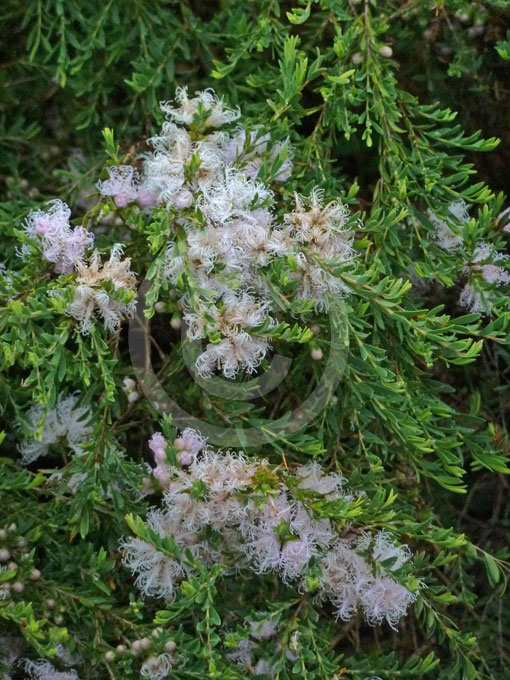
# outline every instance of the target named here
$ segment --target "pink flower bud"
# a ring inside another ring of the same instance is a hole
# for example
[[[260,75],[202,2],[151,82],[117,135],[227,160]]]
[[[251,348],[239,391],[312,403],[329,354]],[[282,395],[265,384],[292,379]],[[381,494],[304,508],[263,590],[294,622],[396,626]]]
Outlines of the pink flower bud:
[[[179,455],[179,459],[182,466],[186,467],[190,465],[193,461],[193,456],[187,451],[181,451]]]
[[[169,484],[170,478],[169,471],[168,473],[168,468],[159,465],[154,469],[153,473],[156,478],[160,482],[161,486],[165,487]]]
[[[167,460],[165,450],[164,448],[157,448],[155,449],[154,450],[154,458],[157,464],[167,463],[166,462]]]
[[[126,195],[122,194],[118,194],[113,197],[113,199],[115,203],[118,208],[123,208],[127,206],[129,202],[129,198]]]
[[[148,189],[139,189],[137,196],[137,201],[140,207],[147,207],[156,205],[157,199],[156,195]]]
[[[46,218],[42,217],[37,220],[36,226],[36,230],[39,234],[44,235],[47,233],[51,226],[51,222]]]

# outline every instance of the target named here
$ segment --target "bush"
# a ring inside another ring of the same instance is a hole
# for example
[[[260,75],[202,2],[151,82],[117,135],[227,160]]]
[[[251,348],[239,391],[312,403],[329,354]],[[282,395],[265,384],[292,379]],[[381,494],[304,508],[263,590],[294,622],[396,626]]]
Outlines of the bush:
[[[505,133],[509,14],[505,2],[407,2],[345,1],[221,3],[135,2],[78,3],[40,0],[4,6],[1,134],[5,199],[0,214],[4,250],[0,272],[1,393],[0,672],[4,678],[273,678],[280,679],[507,678],[509,617],[505,591],[510,556],[506,539],[509,441],[506,418],[510,270],[506,251],[510,220],[499,172],[506,154],[496,135]]]

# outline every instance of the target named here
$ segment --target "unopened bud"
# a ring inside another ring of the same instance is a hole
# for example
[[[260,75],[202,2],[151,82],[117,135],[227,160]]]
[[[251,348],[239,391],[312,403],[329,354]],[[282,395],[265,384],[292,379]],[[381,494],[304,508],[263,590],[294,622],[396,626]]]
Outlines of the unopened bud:
[[[174,652],[176,648],[176,644],[173,640],[169,640],[165,645],[165,651],[169,653],[173,653]]]
[[[145,637],[140,640],[141,648],[143,650],[148,650],[151,646],[152,642],[151,641],[148,637]]]
[[[384,46],[379,49],[381,56],[389,58],[393,55],[393,51],[391,47],[387,45]]]
[[[115,653],[111,650],[110,650],[106,652],[104,656],[106,661],[109,662],[113,662],[115,658]]]

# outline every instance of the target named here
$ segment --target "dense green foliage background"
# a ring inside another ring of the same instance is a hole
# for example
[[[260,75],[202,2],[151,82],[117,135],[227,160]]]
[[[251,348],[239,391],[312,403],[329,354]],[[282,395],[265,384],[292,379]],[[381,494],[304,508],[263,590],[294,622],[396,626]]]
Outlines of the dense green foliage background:
[[[396,530],[415,552],[414,573],[428,585],[397,632],[353,621],[337,622],[302,597],[292,600],[267,577],[246,588],[244,608],[263,609],[270,592],[285,614],[289,636],[299,628],[304,645],[299,664],[279,678],[405,678],[508,678],[510,664],[510,609],[505,589],[509,565],[509,324],[508,287],[495,289],[492,316],[469,314],[458,305],[462,256],[443,252],[431,241],[427,210],[444,217],[451,202],[465,200],[474,219],[463,231],[469,248],[483,237],[508,253],[508,238],[499,215],[507,207],[510,97],[510,5],[507,1],[365,0],[175,2],[171,0],[7,0],[0,9],[0,209],[1,261],[15,274],[16,300],[4,289],[0,321],[1,342],[0,427],[3,431],[0,526],[16,523],[18,534],[30,543],[23,569],[39,566],[44,578],[26,587],[15,606],[0,600],[0,635],[22,634],[40,658],[68,631],[72,649],[87,661],[76,669],[81,677],[139,678],[139,663],[131,657],[106,663],[103,655],[121,640],[150,635],[154,622],[169,622],[159,603],[142,602],[119,558],[118,539],[130,532],[124,518],[129,511],[143,516],[146,505],[125,491],[140,476],[136,464],[147,458],[146,441],[161,424],[149,403],[128,404],[121,382],[130,372],[125,330],[111,339],[100,328],[85,339],[74,332],[72,322],[48,304],[49,270],[24,269],[16,253],[23,221],[30,210],[57,196],[70,203],[76,217],[86,212],[107,160],[101,130],[113,128],[120,156],[133,160],[163,121],[157,102],[172,98],[176,86],[213,89],[243,110],[243,118],[293,142],[295,171],[283,193],[320,186],[361,213],[365,229],[358,240],[359,267],[344,279],[356,292],[347,299],[350,327],[349,358],[337,399],[306,432],[259,453],[277,460],[283,450],[292,464],[320,454],[325,465],[340,468],[354,488],[368,495],[359,521]],[[58,465],[19,467],[17,447],[23,415],[35,401],[52,406],[59,392],[78,390],[99,410],[90,455],[62,464],[66,474],[86,475],[77,493],[65,495],[44,481]],[[213,600],[222,619],[233,596],[214,574],[202,574],[202,580],[169,607],[181,649],[189,662],[170,677],[246,677],[217,651],[213,661],[203,654],[203,642],[220,624],[194,632]],[[220,403],[205,403],[197,386],[185,381],[177,349],[164,387],[182,392],[182,403],[220,423],[239,415],[255,425],[267,402],[246,413],[225,415]],[[131,250],[135,271],[144,274],[161,238],[157,226],[134,234]],[[295,362],[286,393],[271,408],[282,407],[305,390],[319,369],[304,358]],[[406,285],[409,266],[434,284],[423,290]],[[157,320],[154,333],[174,344],[178,336]],[[104,248],[116,240],[102,234]]]

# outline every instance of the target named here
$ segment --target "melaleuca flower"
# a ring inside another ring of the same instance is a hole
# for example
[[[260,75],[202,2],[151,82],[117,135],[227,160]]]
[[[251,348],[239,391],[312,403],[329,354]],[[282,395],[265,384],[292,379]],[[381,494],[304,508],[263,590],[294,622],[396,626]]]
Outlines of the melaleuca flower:
[[[93,253],[88,262],[80,262],[77,266],[77,274],[74,298],[68,310],[68,314],[80,322],[80,331],[85,334],[89,332],[95,313],[100,316],[108,330],[112,332],[117,331],[123,318],[128,318],[132,317],[136,308],[136,298],[135,289],[136,279],[134,273],[130,269],[131,258],[121,259],[122,247],[118,244],[112,248],[109,260],[102,264],[98,251]]]
[[[368,585],[360,591],[359,597],[367,622],[373,625],[380,623],[385,619],[393,629],[401,618],[404,616],[410,603],[414,602],[417,596],[416,593],[412,593],[404,587],[389,577],[385,576],[375,578],[373,582]]]
[[[478,290],[471,284],[467,283],[463,288],[460,294],[459,301],[459,305],[468,308],[470,312],[476,313],[487,314],[491,312],[492,308],[492,304],[486,292]]]
[[[266,640],[271,638],[277,633],[278,627],[276,621],[272,620],[263,612],[258,612],[256,616],[262,617],[261,620],[253,621],[247,621],[250,628],[250,636],[256,640]]]
[[[343,497],[340,475],[325,475],[316,462],[295,475],[271,467],[267,460],[250,460],[242,453],[214,451],[188,432],[177,438],[174,445],[178,450],[190,436],[196,438],[195,452],[187,466],[165,462],[167,481],[164,491],[162,509],[150,509],[145,524],[162,538],[171,537],[180,549],[187,548],[193,557],[207,567],[222,563],[225,575],[248,569],[259,574],[271,572],[279,575],[285,583],[296,582],[305,588],[307,570],[312,562],[320,572],[320,591],[333,602],[338,617],[348,619],[362,609],[370,623],[379,622],[384,618],[393,626],[416,596],[389,575],[411,559],[407,546],[398,546],[387,532],[380,532],[374,537],[366,532],[356,538],[343,536],[329,519],[315,517],[312,507],[296,499],[292,491],[333,499]],[[136,537],[123,541],[124,564],[137,574],[136,583],[144,595],[171,596],[180,581],[193,575],[195,568],[191,562],[164,554],[147,541]],[[151,449],[159,454],[165,447],[160,434],[155,434],[151,440]],[[256,484],[260,478],[272,481],[266,494],[261,493]],[[265,635],[262,627],[259,637]]]
[[[36,661],[26,660],[23,665],[28,677],[32,680],[79,680],[77,673],[74,670],[62,671],[57,670],[50,661],[41,659]]]
[[[463,245],[463,239],[461,235],[452,229],[450,225],[438,217],[429,210],[428,216],[435,229],[434,238],[438,246],[444,250],[451,251],[458,249]],[[452,216],[452,222],[455,222],[455,226],[457,230],[469,221],[469,215],[467,211],[467,204],[463,201],[458,201],[449,205],[448,210]]]
[[[484,283],[497,286],[510,283],[510,273],[503,268],[502,263],[508,259],[508,255],[498,252],[492,244],[480,242],[476,247],[468,262],[464,266],[462,272],[469,279],[460,293],[459,305],[466,307],[472,312],[486,314],[490,314],[493,309],[493,302],[491,298],[491,292]]]
[[[42,245],[44,258],[55,265],[55,271],[60,274],[68,274],[72,272],[75,265],[83,256],[86,249],[91,247],[94,241],[94,235],[89,232],[82,227],[71,228],[69,221],[72,212],[65,203],[59,200],[54,200],[49,203],[49,208],[46,212],[41,210],[35,211],[28,216],[25,231],[27,235],[40,241]]]
[[[392,571],[396,570],[411,559],[411,553],[409,549],[406,545],[398,545],[392,539],[391,535],[384,531],[380,531],[375,537],[374,546],[372,552],[373,559],[378,562],[385,562],[392,559],[391,566],[385,567]]]
[[[337,473],[325,475],[320,465],[316,462],[312,462],[297,469],[296,476],[302,480],[299,484],[299,488],[312,490],[318,493],[326,495],[330,498],[336,498],[340,496],[342,492],[342,487],[345,481],[343,477]]]
[[[80,446],[87,441],[92,429],[89,424],[90,414],[88,407],[76,407],[78,396],[74,395],[67,397],[60,395],[54,408],[46,412],[41,439],[30,438],[24,441],[19,447],[22,457],[21,461],[23,465],[28,465],[47,453],[51,445],[57,443],[61,438],[65,437],[68,446],[76,455],[83,455],[83,450]],[[42,406],[37,405],[32,407],[28,413],[29,428],[35,436],[44,410]]]
[[[16,663],[21,656],[26,652],[26,644],[23,638],[11,636],[2,636],[0,639],[0,671],[2,671],[1,680],[12,680],[15,676],[10,674],[10,672],[16,673]]]
[[[205,448],[206,442],[204,438],[197,432],[191,428],[187,428],[182,433],[174,442],[174,445],[178,451],[180,463],[184,466],[189,466],[199,452]]]
[[[152,680],[163,680],[168,677],[173,664],[173,660],[170,654],[166,653],[163,653],[156,657],[152,655],[142,666],[140,672],[142,677],[146,677]]]
[[[183,319],[188,325],[188,337],[193,340],[200,339],[206,334],[219,334],[218,339],[213,343],[208,344],[205,351],[197,358],[196,365],[199,374],[203,377],[210,377],[216,369],[221,369],[226,378],[233,378],[241,370],[252,374],[264,358],[269,347],[269,339],[252,334],[246,329],[256,329],[268,321],[270,326],[275,323],[269,315],[269,305],[264,301],[258,300],[246,291],[236,292],[226,290],[218,303],[205,309],[201,315],[187,311]]]
[[[117,207],[121,208],[125,207],[131,202],[137,199],[139,191],[138,183],[139,183],[137,170],[130,166],[111,166],[107,168],[109,179],[102,181],[98,181],[97,187],[103,196],[111,196]],[[143,193],[144,201],[147,195]]]
[[[232,122],[240,117],[240,109],[229,109],[220,98],[218,98],[212,89],[208,89],[201,92],[196,92],[194,97],[188,98],[187,88],[176,88],[175,98],[179,106],[175,107],[168,102],[161,104],[161,108],[169,117],[173,121],[189,125],[196,122],[197,117],[201,112],[205,112],[205,125],[216,128],[228,123]]]
[[[319,307],[325,306],[327,294],[334,296],[344,294],[349,291],[339,278],[331,274],[324,265],[331,261],[337,263],[346,262],[352,259],[354,252],[352,248],[353,232],[346,228],[349,214],[345,206],[336,200],[323,206],[323,190],[315,189],[307,199],[295,194],[296,206],[294,211],[285,215],[285,222],[288,226],[288,233],[295,242],[296,269],[292,276],[300,281],[299,297],[309,300],[315,300]]]

